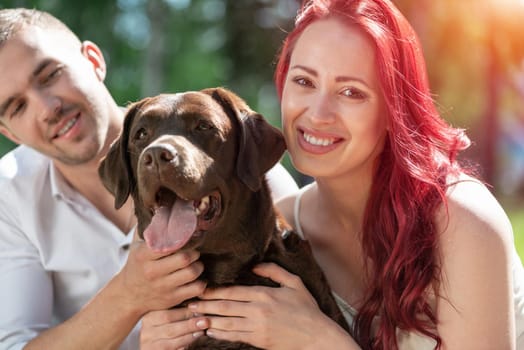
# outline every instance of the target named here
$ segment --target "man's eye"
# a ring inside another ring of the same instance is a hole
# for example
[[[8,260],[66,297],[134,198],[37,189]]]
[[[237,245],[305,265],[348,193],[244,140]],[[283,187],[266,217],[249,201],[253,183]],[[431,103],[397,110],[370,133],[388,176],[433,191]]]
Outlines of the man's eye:
[[[20,102],[15,102],[11,112],[10,115],[10,117],[15,117],[21,113],[24,109],[26,105],[25,101],[18,101]]]
[[[41,83],[42,85],[46,85],[52,82],[58,78],[61,75],[63,68],[62,66],[59,66],[48,74],[47,74],[41,79]]]

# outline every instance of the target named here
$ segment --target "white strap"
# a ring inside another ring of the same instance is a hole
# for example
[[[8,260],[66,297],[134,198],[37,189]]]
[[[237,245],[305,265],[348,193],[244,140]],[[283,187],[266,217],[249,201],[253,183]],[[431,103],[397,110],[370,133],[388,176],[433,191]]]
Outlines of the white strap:
[[[299,217],[300,208],[300,204],[302,196],[306,191],[313,183],[303,186],[299,191],[295,199],[294,208],[294,224],[295,230],[299,236],[303,239],[305,238],[300,222]]]

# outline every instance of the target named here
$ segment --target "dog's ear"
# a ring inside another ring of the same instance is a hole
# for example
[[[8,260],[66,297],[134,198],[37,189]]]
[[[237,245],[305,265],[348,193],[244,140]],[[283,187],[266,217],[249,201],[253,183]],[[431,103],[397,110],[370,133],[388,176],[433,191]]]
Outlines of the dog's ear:
[[[99,175],[106,189],[114,195],[115,199],[115,208],[118,209],[125,203],[131,192],[131,189],[135,186],[135,182],[131,166],[127,147],[130,129],[136,114],[145,101],[143,100],[130,105],[126,114],[123,127],[120,135],[112,144],[109,151],[106,156],[101,162],[98,169]]]
[[[253,191],[259,191],[263,175],[280,160],[286,148],[285,142],[281,131],[268,123],[262,115],[255,112],[239,96],[228,90],[223,88],[204,89],[202,92],[209,94],[220,104],[233,121],[237,122],[239,126],[239,148],[236,169],[238,177]]]

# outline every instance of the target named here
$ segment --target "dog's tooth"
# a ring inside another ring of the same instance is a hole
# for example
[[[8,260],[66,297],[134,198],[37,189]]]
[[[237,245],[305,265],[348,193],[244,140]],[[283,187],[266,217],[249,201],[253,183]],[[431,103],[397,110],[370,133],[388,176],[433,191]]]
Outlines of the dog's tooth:
[[[208,196],[201,198],[198,208],[195,208],[195,212],[197,216],[198,216],[208,208],[210,199],[209,200],[209,196]]]
[[[209,196],[207,196],[202,198],[200,204],[198,208],[201,212],[202,211],[206,210],[209,205],[209,200],[210,202]]]

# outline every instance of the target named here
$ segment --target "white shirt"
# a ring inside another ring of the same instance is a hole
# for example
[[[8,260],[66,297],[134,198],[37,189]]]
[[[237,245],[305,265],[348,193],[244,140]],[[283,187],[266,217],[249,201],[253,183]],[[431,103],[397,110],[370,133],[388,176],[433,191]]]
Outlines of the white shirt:
[[[0,159],[0,349],[22,349],[27,342],[44,330],[64,321],[76,313],[121,269],[127,258],[127,248],[132,239],[132,233],[125,235],[113,223],[108,220],[85,198],[69,186],[47,157],[25,146],[20,146]],[[275,198],[297,190],[297,186],[288,173],[281,170],[280,165],[268,174]],[[121,350],[138,349],[138,324],[121,346]]]

